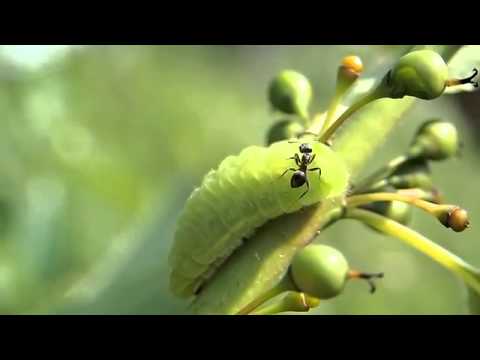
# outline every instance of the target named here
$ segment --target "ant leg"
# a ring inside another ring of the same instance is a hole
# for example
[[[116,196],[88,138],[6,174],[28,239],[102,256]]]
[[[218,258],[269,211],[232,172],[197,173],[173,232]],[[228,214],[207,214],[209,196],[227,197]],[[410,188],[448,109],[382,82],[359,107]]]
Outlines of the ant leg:
[[[307,170],[310,171],[317,171],[318,169],[319,173],[319,177],[321,177],[321,168],[317,167],[319,168],[314,168]]]
[[[296,165],[300,167],[301,163],[300,159],[297,153],[296,152],[295,156],[289,158],[286,160],[295,160],[296,164]]]
[[[298,153],[295,153],[295,156],[294,156],[296,164],[300,167],[301,165],[301,161],[299,156]]]
[[[314,160],[316,156],[316,154],[312,154],[314,155],[311,157],[309,162],[307,163],[310,164],[314,161]]]
[[[307,194],[310,188],[309,186],[309,182],[308,179],[305,179],[306,183],[305,181],[307,188],[307,190],[298,198],[300,199]]]
[[[291,168],[287,169],[286,169],[284,173],[280,176],[278,177],[280,178],[284,176],[288,171],[295,171],[293,172],[297,171],[297,169]]]

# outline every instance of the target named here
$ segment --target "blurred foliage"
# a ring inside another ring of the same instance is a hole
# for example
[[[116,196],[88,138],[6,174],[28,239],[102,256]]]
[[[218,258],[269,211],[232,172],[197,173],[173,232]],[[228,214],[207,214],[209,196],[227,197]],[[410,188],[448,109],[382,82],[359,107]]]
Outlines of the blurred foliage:
[[[181,312],[185,304],[168,294],[168,268],[166,260],[173,236],[175,221],[186,199],[205,173],[228,155],[237,153],[248,144],[263,144],[268,127],[281,116],[267,107],[266,88],[270,79],[283,68],[299,70],[311,79],[315,93],[313,111],[324,110],[333,95],[337,63],[351,52],[362,56],[366,74],[395,60],[407,47],[397,46],[100,46],[72,47],[28,46],[18,47],[2,46],[0,50],[0,111],[2,126],[0,137],[0,269],[0,313],[86,313],[137,314]],[[385,276],[373,297],[362,282],[349,284],[341,296],[324,303],[314,312],[322,314],[398,314],[463,313],[467,312],[466,291],[461,283],[445,270],[398,241],[378,234],[357,223],[346,221],[327,230],[319,240],[335,246],[344,252],[352,266],[372,271],[385,271]],[[480,179],[479,157],[469,127],[472,122],[459,108],[455,96],[430,101],[420,101],[369,166],[369,171],[406,149],[416,128],[427,118],[441,117],[457,124],[464,137],[465,148],[461,159],[437,164],[433,167],[434,181],[444,192],[448,201],[460,204],[471,212],[473,228],[460,235],[446,230],[424,214],[414,210],[413,227],[474,264],[480,265],[479,228],[475,224],[480,211],[475,185]]]

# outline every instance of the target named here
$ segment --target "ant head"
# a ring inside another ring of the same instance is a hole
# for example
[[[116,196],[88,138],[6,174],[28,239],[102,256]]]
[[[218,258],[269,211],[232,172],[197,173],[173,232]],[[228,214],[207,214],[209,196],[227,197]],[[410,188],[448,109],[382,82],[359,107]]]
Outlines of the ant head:
[[[299,146],[299,151],[302,153],[310,153],[312,152],[312,148],[310,144],[306,143],[304,143]]]

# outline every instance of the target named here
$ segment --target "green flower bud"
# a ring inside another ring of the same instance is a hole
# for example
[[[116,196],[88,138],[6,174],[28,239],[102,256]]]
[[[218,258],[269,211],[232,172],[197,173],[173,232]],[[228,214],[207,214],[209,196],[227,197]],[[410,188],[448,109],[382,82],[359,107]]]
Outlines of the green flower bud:
[[[311,244],[298,251],[294,257],[291,264],[290,271],[291,280],[298,290],[315,298],[320,299],[330,299],[340,294],[343,290],[346,284],[349,279],[362,279],[368,281],[372,294],[375,290],[375,286],[371,278],[378,278],[383,277],[383,273],[373,274],[366,273],[350,270],[346,259],[341,252],[334,248],[325,245],[315,244]]]
[[[423,124],[417,132],[408,152],[409,156],[414,157],[422,157],[429,160],[443,160],[458,154],[460,147],[456,126],[449,122],[433,119]]]
[[[303,75],[295,71],[289,70],[284,70],[272,80],[269,89],[269,98],[270,102],[274,108],[285,113],[297,115],[303,118],[308,118],[308,110],[312,97],[312,88],[308,79]]]
[[[372,278],[383,278],[383,273],[365,273],[349,269],[348,262],[341,252],[336,249],[329,246],[317,244],[310,244],[297,252],[292,261],[290,268],[290,277],[291,281],[298,291],[302,292],[317,299],[330,299],[340,294],[343,290],[348,280],[353,279],[361,279],[366,280],[369,284],[371,293],[375,292],[375,285]]]
[[[390,88],[390,98],[401,98],[405,96],[413,96],[422,99],[428,100],[436,98],[442,95],[447,85],[448,77],[448,66],[439,54],[430,50],[418,50],[402,56],[394,67],[387,75],[386,83]]]
[[[364,206],[363,208],[374,212],[389,218],[406,226],[411,220],[412,214],[412,209],[410,205],[404,202],[396,201],[391,201],[387,202],[377,202]]]
[[[434,188],[428,164],[424,159],[412,159],[401,165],[387,180],[388,184],[398,189],[413,188],[417,188],[430,190]]]
[[[473,75],[462,79],[448,79],[448,66],[439,54],[431,50],[417,50],[409,53],[401,57],[393,69],[386,74],[378,90],[380,90],[377,97],[402,98],[405,96],[411,96],[426,100],[434,99],[442,95],[447,87],[468,84],[478,87],[478,82],[472,81],[478,74],[478,69],[473,69]]]
[[[323,245],[312,244],[300,250],[295,256],[291,265],[291,273],[292,279],[295,284],[301,291],[314,296],[320,299],[328,299],[336,296],[341,293],[345,286],[349,269],[349,264],[341,252],[331,247]]]
[[[275,123],[269,130],[267,136],[267,144],[269,145],[275,142],[289,139],[297,137],[305,131],[304,127],[298,122],[286,119]]]

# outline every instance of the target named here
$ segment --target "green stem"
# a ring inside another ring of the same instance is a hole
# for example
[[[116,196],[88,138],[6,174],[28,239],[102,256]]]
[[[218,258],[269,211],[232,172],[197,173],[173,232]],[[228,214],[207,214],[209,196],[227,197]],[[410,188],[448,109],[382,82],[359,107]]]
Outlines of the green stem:
[[[283,301],[278,301],[261,308],[261,309],[252,312],[247,314],[254,315],[275,315],[284,312],[288,311],[287,309],[286,311]]]
[[[350,106],[331,126],[329,126],[327,130],[322,134],[320,138],[320,142],[326,143],[341,125],[353,114],[358,110],[369,103],[382,97],[383,93],[378,86],[372,91],[368,93]]]
[[[376,193],[356,195],[351,196],[346,199],[346,206],[350,208],[368,204],[373,202],[394,201],[399,201],[411,204],[425,211],[434,216],[438,217],[442,215],[443,213],[452,209],[452,205],[440,205],[429,202],[410,195],[403,194],[397,193],[390,193],[386,192],[384,193]]]
[[[388,235],[398,238],[419,251],[423,253],[458,276],[469,286],[480,295],[480,270],[472,266],[457,256],[415,231],[409,228],[383,216],[374,213],[370,211],[355,208],[346,210],[345,218],[358,220]]]
[[[304,128],[308,128],[311,125],[312,121],[310,115],[307,113],[298,116],[301,121],[301,122],[304,127]]]
[[[312,297],[306,294],[295,291],[289,291],[285,296],[280,299],[257,310],[251,313],[251,315],[274,315],[287,312],[308,312],[310,309],[318,306],[320,302],[320,299]]]
[[[324,133],[329,127],[331,125],[332,119],[337,110],[341,100],[342,100],[343,96],[342,97],[343,94],[338,88],[331,103],[328,110],[325,121],[324,122],[320,134]]]
[[[306,133],[309,134],[314,134],[317,139],[320,133],[321,135],[322,129],[323,129],[325,125],[326,117],[327,113],[323,112],[325,113],[319,113],[314,116],[309,127],[307,128],[306,129]]]
[[[287,273],[282,280],[274,287],[257,298],[237,313],[237,315],[246,315],[252,313],[256,309],[269,300],[281,294],[282,293],[296,289],[290,279],[290,277]]]

